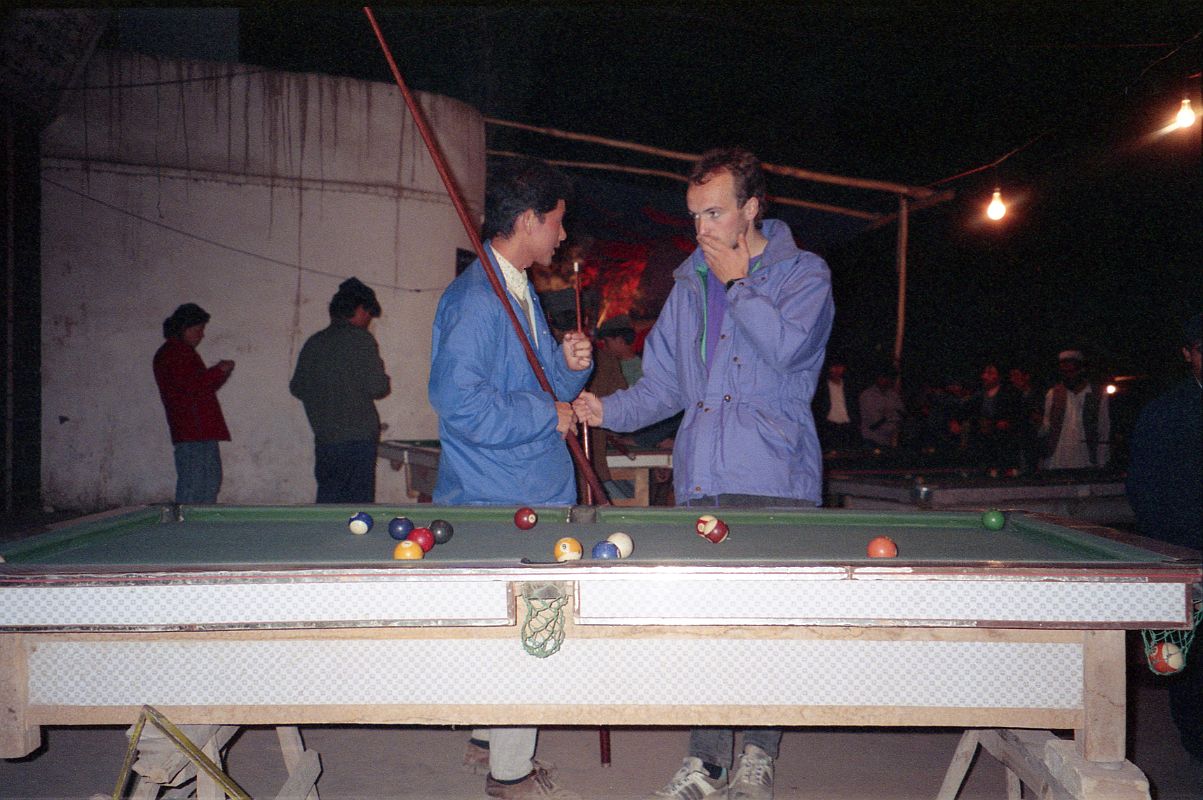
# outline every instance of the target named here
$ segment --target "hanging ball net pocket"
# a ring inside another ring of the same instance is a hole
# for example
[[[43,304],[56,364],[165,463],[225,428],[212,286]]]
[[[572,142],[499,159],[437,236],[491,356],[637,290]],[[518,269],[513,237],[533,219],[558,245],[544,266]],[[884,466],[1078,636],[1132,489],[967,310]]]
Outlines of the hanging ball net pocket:
[[[1152,672],[1159,675],[1170,675],[1181,671],[1186,666],[1188,653],[1192,645],[1196,631],[1203,620],[1203,594],[1199,586],[1195,586],[1192,595],[1192,623],[1190,628],[1185,630],[1141,630],[1147,666]]]
[[[524,618],[521,627],[522,646],[528,654],[540,658],[545,658],[555,654],[563,642],[565,634],[564,610],[570,596],[558,585],[553,583],[524,585],[521,595],[525,608]]]

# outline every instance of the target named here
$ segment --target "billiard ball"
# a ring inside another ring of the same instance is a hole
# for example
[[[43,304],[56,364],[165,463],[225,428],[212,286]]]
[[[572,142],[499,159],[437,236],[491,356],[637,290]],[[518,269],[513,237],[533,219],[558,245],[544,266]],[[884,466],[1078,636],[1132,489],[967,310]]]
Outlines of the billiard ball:
[[[557,562],[561,562],[581,559],[583,550],[580,542],[574,538],[570,537],[565,537],[558,540],[555,544],[553,551],[553,556]]]
[[[419,543],[410,539],[406,539],[397,543],[393,551],[393,558],[396,560],[417,560],[424,558],[424,552]]]
[[[397,540],[404,540],[414,528],[414,524],[408,517],[395,517],[389,523],[388,530],[391,537]]]
[[[536,525],[538,518],[536,513],[531,509],[527,507],[519,508],[514,517],[514,523],[519,529],[528,530],[532,528]]]
[[[362,512],[358,512],[349,518],[348,523],[348,528],[351,533],[358,535],[366,534],[373,527],[373,519],[369,514]]]
[[[992,509],[984,512],[981,518],[982,525],[987,529],[993,531],[1001,530],[1005,526],[1006,520],[1005,514],[1001,511],[996,509]]]
[[[696,532],[700,535],[705,535],[705,531],[711,527],[717,519],[714,515],[703,515],[697,519],[695,527]]]
[[[618,559],[620,556],[620,552],[616,544],[607,540],[598,542],[594,545],[591,551],[591,557],[595,559]]]
[[[896,543],[888,537],[884,536],[877,536],[868,543],[867,550],[867,555],[871,558],[892,558],[897,556],[898,552]]]
[[[713,543],[720,543],[726,539],[729,534],[729,528],[725,522],[710,515],[707,515],[698,520],[698,534]]]
[[[1171,642],[1163,641],[1155,645],[1153,649],[1147,653],[1147,659],[1152,670],[1160,674],[1171,674],[1181,671],[1186,662],[1179,646]]]
[[[406,538],[417,543],[421,548],[424,553],[429,551],[435,546],[435,539],[432,532],[428,528],[418,527],[412,530]]]
[[[444,544],[452,538],[453,534],[453,527],[450,522],[441,519],[437,519],[432,521],[428,527],[433,535],[436,544]]]
[[[626,558],[630,556],[633,550],[633,540],[631,536],[624,532],[619,531],[611,534],[607,537],[607,541],[611,542],[617,547],[620,558]]]

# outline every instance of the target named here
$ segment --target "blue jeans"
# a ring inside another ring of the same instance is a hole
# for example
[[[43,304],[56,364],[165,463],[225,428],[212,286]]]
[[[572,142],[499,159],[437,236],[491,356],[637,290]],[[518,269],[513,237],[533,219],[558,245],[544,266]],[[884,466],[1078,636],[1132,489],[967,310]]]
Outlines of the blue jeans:
[[[733,767],[733,748],[735,731],[729,728],[693,728],[690,735],[689,754],[705,762],[729,769]],[[706,508],[721,507],[733,508],[774,507],[814,508],[813,501],[782,497],[739,494],[720,494],[716,496],[708,496],[688,501],[685,506]],[[783,730],[776,728],[750,728],[742,731],[744,746],[751,744],[762,748],[770,758],[777,759]]]
[[[376,473],[377,445],[376,441],[348,441],[329,444],[316,444],[315,449],[315,467],[314,472],[317,483],[316,503],[358,503],[369,504],[374,502]]]
[[[704,761],[730,770],[733,765],[734,730],[727,728],[693,728],[690,735],[689,754]],[[779,753],[779,746],[782,736],[782,730],[778,728],[750,728],[742,730],[744,746],[752,744],[762,748],[770,758],[776,759]]]
[[[204,441],[182,442],[174,445],[174,457],[177,474],[175,502],[182,504],[215,504],[222,481],[222,468],[220,456],[219,443],[215,441]]]

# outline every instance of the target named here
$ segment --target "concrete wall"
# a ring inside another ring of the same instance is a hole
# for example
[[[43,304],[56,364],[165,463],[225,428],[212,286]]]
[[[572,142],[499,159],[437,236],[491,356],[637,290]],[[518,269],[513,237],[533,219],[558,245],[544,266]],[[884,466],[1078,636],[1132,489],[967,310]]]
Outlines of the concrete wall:
[[[426,399],[431,323],[439,295],[454,276],[456,250],[471,246],[395,85],[321,76],[270,72],[248,65],[172,61],[101,51],[91,62],[86,91],[74,92],[42,139],[43,397],[43,495],[50,507],[81,509],[170,500],[175,486],[170,438],[151,370],[151,357],[162,342],[161,323],[180,302],[197,302],[213,316],[199,351],[206,363],[229,357],[238,365],[219,395],[234,441],[222,445],[225,478],[219,500],[232,503],[305,503],[313,500],[312,436],[299,403],[288,392],[288,380],[304,338],[328,323],[327,304],[340,281],[354,274],[376,289],[384,314],[372,325],[393,383],[393,394],[377,404],[389,438],[436,438],[437,420]],[[475,218],[479,218],[484,192],[484,125],[479,112],[449,98],[426,95],[420,99]],[[400,477],[385,464],[379,471],[379,501],[402,501]]]

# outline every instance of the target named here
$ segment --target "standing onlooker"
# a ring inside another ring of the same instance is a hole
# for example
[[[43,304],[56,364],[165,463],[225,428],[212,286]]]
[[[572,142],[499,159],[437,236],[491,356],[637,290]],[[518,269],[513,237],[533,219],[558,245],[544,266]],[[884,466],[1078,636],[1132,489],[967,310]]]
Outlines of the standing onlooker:
[[[620,315],[606,320],[599,326],[596,336],[602,346],[596,353],[594,373],[586,387],[598,397],[605,397],[620,389],[625,389],[637,382],[641,374],[641,358],[634,350],[635,331],[628,315]],[[610,473],[607,461],[607,441],[609,434],[602,428],[591,428],[589,432],[591,451],[591,460],[598,478],[603,484],[611,499],[626,499],[634,496],[633,482],[629,480],[615,480]]]
[[[765,219],[765,180],[759,159],[745,150],[732,148],[706,152],[690,171],[686,199],[700,246],[674,271],[674,286],[643,350],[643,377],[632,387],[601,399],[585,391],[573,406],[584,421],[619,431],[633,431],[684,410],[673,451],[675,498],[682,505],[707,507],[772,506],[814,507],[822,502],[821,453],[811,408],[834,315],[830,271],[820,256],[798,249],[786,223]],[[779,728],[744,729],[739,767],[727,777],[733,762],[734,732],[729,728],[694,728],[683,765],[656,797],[694,800],[722,791],[724,798],[772,798],[774,765],[781,737]]]
[[[380,316],[381,310],[374,291],[353,276],[343,282],[329,304],[330,326],[310,336],[301,350],[289,387],[292,394],[302,401],[315,439],[315,476],[317,483],[316,503],[373,503],[375,498],[375,473],[380,427],[375,401],[390,394],[390,380],[385,371],[376,340],[369,331],[372,320]]]
[[[1084,356],[1080,350],[1063,350],[1058,357],[1061,381],[1048,391],[1045,398],[1043,421],[1039,433],[1043,446],[1042,469],[1062,469],[1103,468],[1109,460],[1110,419],[1108,398],[1098,385],[1087,381]]]
[[[820,443],[824,451],[842,450],[856,447],[859,439],[858,413],[852,399],[854,395],[847,381],[847,366],[842,360],[832,359],[828,361],[824,379],[819,382],[813,404]]]
[[[559,343],[554,339],[526,273],[533,263],[550,264],[557,247],[566,237],[562,223],[572,188],[565,176],[545,163],[531,159],[513,159],[492,170],[487,183],[483,243],[488,263],[476,260],[449,285],[439,302],[433,329],[429,398],[438,416],[442,448],[434,499],[437,504],[516,505],[572,505],[577,499],[573,463],[564,439],[575,432],[576,419],[570,404],[588,379],[592,365],[592,344],[585,334],[568,329]],[[485,795],[510,800],[576,797],[555,786],[548,769],[534,760],[538,732],[535,727],[474,728],[463,762],[470,771],[486,770]],[[543,391],[502,302],[515,313],[555,396]],[[498,298],[484,270],[491,270],[508,291],[504,301]]]
[[[1196,550],[1203,549],[1203,314],[1196,314],[1186,322],[1181,352],[1189,372],[1187,378],[1147,405],[1141,413],[1131,436],[1127,492],[1137,519],[1137,530],[1144,535]],[[1203,763],[1203,659],[1198,642],[1187,654],[1187,663],[1181,673],[1170,678],[1170,709],[1184,747],[1198,762]]]
[[[203,339],[210,315],[193,302],[179,306],[163,324],[164,343],[154,355],[153,370],[165,410],[173,444],[177,478],[175,503],[215,503],[222,481],[222,469],[219,442],[231,440],[216,393],[227,380],[235,365],[232,360],[222,360],[207,369],[195,349]]]
[[[1016,435],[1016,440],[1020,461],[1019,467],[1022,472],[1027,473],[1035,470],[1039,457],[1039,447],[1038,432],[1041,426],[1043,417],[1043,399],[1034,384],[1030,370],[1014,365],[1009,371],[1008,378],[1010,384],[1017,394],[1020,410],[1020,415]]]
[[[878,447],[892,447],[897,445],[905,406],[896,387],[896,373],[893,368],[882,367],[877,370],[873,384],[861,392],[858,399],[860,416],[860,433],[866,444]]]
[[[981,374],[981,387],[964,402],[961,413],[966,425],[966,443],[972,458],[979,465],[991,468],[1018,468],[1020,461],[1016,436],[1021,416],[1020,399],[1010,385],[1002,382],[1000,369],[993,363],[986,363]]]

